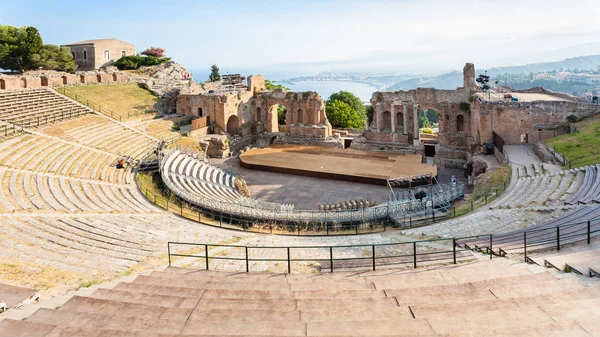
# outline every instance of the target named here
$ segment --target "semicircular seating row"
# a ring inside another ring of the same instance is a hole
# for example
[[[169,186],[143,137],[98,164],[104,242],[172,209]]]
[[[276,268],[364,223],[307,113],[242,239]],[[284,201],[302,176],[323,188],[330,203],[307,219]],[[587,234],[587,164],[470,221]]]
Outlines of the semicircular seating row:
[[[167,161],[164,165],[164,174],[171,182],[191,195],[197,197],[226,202],[236,202],[244,197],[235,189],[235,175],[198,159],[191,155],[175,150],[176,152],[168,157]]]
[[[586,233],[589,221],[591,228],[590,237],[600,236],[600,205],[596,204],[600,202],[600,165],[596,164],[569,170],[555,174],[544,175],[531,178],[520,178],[512,191],[508,193],[496,207],[500,208],[510,206],[522,207],[526,204],[539,203],[554,201],[559,197],[565,204],[575,208],[568,212],[551,220],[529,227],[512,231],[494,236],[493,241],[494,247],[501,248],[507,252],[522,253],[525,239],[523,232],[527,231],[528,250],[541,250],[556,247],[556,226],[565,226],[561,231],[561,245],[578,242],[587,239]],[[487,241],[481,240],[472,240],[471,245],[485,245]],[[549,186],[559,184],[550,195],[556,197],[545,197],[550,190]],[[583,205],[581,208],[576,205]],[[556,182],[557,178],[561,182]]]
[[[581,186],[573,196],[565,204],[579,204],[600,203],[600,164],[583,167],[578,169],[585,170],[585,174],[583,182]]]
[[[501,197],[501,199],[495,205],[490,207],[491,209],[496,208],[520,208],[540,206],[553,206],[562,205],[564,201],[576,194],[581,184],[583,173],[575,170],[573,172],[569,171],[565,171],[540,175],[533,177],[520,177],[511,191]]]

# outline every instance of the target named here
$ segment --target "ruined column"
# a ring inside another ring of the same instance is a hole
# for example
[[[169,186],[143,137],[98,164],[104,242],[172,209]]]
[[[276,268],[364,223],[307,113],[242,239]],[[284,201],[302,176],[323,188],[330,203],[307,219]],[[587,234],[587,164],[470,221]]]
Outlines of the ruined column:
[[[377,103],[376,106],[376,122],[377,132],[381,132],[381,103]]]
[[[418,111],[418,104],[413,104],[413,108],[414,128],[414,132],[413,139],[418,140],[419,138],[419,130]]]
[[[407,104],[403,104],[403,134],[407,134],[407,122],[408,106]]]
[[[392,103],[391,110],[391,133],[395,133],[396,131],[396,114],[395,107],[396,107],[395,103]]]

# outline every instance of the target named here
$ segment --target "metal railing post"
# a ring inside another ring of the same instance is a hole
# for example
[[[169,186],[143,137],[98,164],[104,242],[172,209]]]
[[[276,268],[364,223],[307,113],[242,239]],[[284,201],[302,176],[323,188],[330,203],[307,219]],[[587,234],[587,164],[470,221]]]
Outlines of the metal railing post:
[[[417,251],[416,242],[417,241],[413,242],[413,267],[416,268],[417,268]]]
[[[591,242],[591,222],[589,219],[587,222],[587,244],[589,245]]]
[[[205,260],[206,270],[209,270],[209,255],[208,246],[207,244],[203,245],[205,246]]]
[[[453,264],[456,264],[456,239],[454,238],[452,239],[453,243]]]
[[[560,249],[560,227],[558,226],[556,227],[557,243],[557,251],[561,250]]]
[[[372,270],[374,271],[376,270],[375,259],[376,259],[375,256],[376,252],[375,254],[375,245],[372,245]]]
[[[288,273],[291,273],[291,268],[290,251],[290,247],[287,247],[287,259],[288,269]]]
[[[527,241],[526,234],[527,232],[525,231],[523,232],[524,236],[524,261],[527,262],[527,251],[526,247]]]
[[[170,246],[170,242],[167,243],[168,249],[168,264],[170,268],[171,265],[171,259]]]
[[[330,248],[330,272],[333,272],[334,268],[333,267],[333,248],[332,246],[328,247]]]
[[[246,272],[249,272],[249,267],[248,252],[248,248],[249,247],[245,246],[245,256],[246,268]]]

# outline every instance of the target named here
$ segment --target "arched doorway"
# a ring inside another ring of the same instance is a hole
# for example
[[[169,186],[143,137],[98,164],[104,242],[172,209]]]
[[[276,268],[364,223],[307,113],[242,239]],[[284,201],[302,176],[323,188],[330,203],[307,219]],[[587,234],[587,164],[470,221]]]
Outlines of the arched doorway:
[[[97,76],[96,74],[96,78],[98,83],[102,83],[102,77],[99,73]]]
[[[385,111],[382,115],[382,129],[385,130],[391,130],[391,124],[392,126],[391,119],[391,114],[389,111]]]
[[[40,79],[41,83],[40,82],[41,86],[48,86],[48,77],[41,77]]]
[[[303,123],[303,124],[305,123],[303,119],[303,111],[300,109],[298,109],[297,114],[297,123]]]
[[[0,89],[2,90],[6,89],[6,84],[4,79],[0,79]]]
[[[112,76],[113,81],[116,82],[118,81],[118,77],[116,73],[113,73]]]
[[[398,112],[396,115],[396,131],[403,130],[404,128],[404,116],[403,112]]]
[[[21,78],[20,81],[20,87],[23,88],[27,88],[27,79],[25,78]]]
[[[457,115],[456,122],[456,132],[464,132],[464,119],[463,115]]]
[[[280,104],[273,104],[269,109],[267,120],[267,124],[266,129],[270,132],[278,132],[281,130],[285,130],[287,119],[287,109],[284,105]]]
[[[85,77],[84,75],[80,75],[79,77],[80,81],[80,83],[83,83],[81,84],[85,83]]]
[[[62,83],[63,85],[67,85],[68,83],[68,81],[67,76],[62,76]]]
[[[230,116],[227,122],[226,129],[227,132],[232,135],[237,134],[238,134],[239,130],[239,120],[237,116],[233,115],[231,116]]]

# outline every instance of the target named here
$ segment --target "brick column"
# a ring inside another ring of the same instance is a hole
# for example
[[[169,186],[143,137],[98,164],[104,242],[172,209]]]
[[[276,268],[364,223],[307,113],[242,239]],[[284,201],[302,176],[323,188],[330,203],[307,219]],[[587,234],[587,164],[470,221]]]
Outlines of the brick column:
[[[419,139],[419,130],[418,111],[418,104],[413,104],[413,108],[414,128],[413,133],[414,131],[413,139]]]
[[[381,103],[377,103],[376,106],[376,122],[377,132],[381,132]]]
[[[407,134],[407,122],[408,106],[407,104],[403,104],[403,134]]]
[[[396,113],[395,109],[396,105],[393,103],[392,102],[391,111],[391,133],[395,133],[396,131]]]

